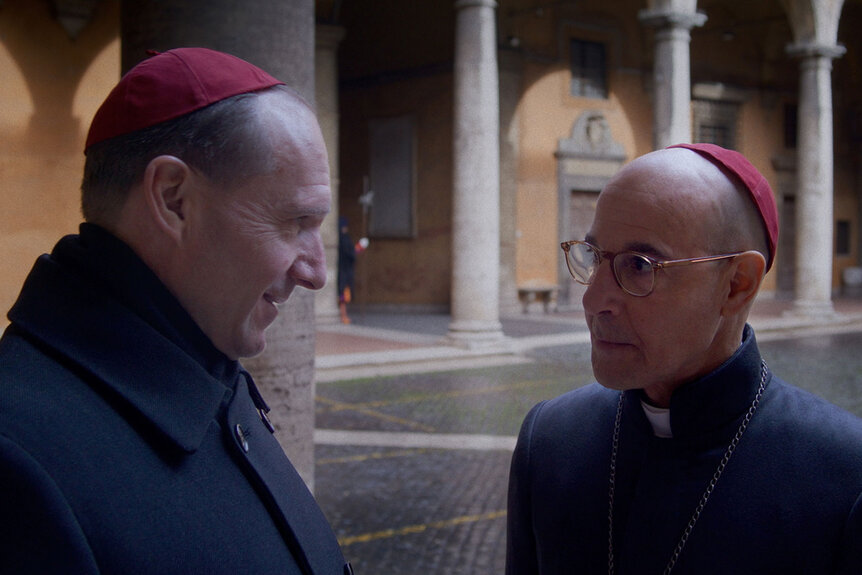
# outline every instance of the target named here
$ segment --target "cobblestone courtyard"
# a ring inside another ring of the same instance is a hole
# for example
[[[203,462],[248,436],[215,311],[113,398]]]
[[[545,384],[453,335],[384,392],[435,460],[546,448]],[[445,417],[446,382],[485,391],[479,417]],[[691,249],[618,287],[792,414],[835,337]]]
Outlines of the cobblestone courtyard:
[[[503,573],[505,557],[506,488],[511,448],[526,411],[537,402],[591,382],[588,344],[538,348],[526,354],[528,362],[500,366],[340,381],[317,384],[317,426],[323,437],[316,447],[316,496],[359,575],[393,575],[423,573],[442,575],[478,575]],[[782,378],[810,390],[862,417],[862,332],[793,336],[760,335],[760,349],[773,370]],[[363,437],[362,441],[325,440],[337,431],[339,437]]]

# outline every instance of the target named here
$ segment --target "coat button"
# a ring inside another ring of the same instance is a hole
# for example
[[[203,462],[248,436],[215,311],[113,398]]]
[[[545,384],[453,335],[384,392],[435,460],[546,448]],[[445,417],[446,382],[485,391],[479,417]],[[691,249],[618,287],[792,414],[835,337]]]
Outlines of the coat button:
[[[271,433],[275,433],[275,429],[265,410],[262,408],[258,410],[258,411],[262,421],[266,427]]]
[[[240,424],[236,424],[235,429],[235,433],[236,437],[240,444],[244,452],[248,453],[249,447],[248,440],[246,434],[242,428]]]

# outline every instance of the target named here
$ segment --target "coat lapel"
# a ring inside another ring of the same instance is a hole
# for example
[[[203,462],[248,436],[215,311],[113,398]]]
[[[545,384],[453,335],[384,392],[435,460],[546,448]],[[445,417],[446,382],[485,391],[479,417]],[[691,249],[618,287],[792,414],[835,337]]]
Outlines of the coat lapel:
[[[260,413],[251,398],[249,387],[255,385],[244,371],[237,383],[235,395],[227,410],[226,423],[227,430],[238,453],[246,463],[263,498],[272,503],[272,512],[281,526],[293,554],[305,573],[339,575],[346,572],[346,565],[334,534],[309,490],[284,453],[280,445],[265,424]]]

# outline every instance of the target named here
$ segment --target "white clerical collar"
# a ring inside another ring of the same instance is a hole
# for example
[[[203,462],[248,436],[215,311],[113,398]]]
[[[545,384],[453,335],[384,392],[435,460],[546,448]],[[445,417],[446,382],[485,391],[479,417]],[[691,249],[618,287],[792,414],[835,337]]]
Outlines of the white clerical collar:
[[[641,401],[642,407],[647,418],[652,426],[655,435],[660,438],[672,438],[673,436],[670,421],[670,409],[657,407],[653,406],[642,400]]]

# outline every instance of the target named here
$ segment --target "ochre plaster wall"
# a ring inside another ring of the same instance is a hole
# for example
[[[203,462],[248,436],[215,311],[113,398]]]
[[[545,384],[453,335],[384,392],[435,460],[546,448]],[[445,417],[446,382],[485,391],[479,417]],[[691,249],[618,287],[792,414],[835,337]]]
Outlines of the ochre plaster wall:
[[[521,137],[521,149],[517,211],[517,280],[519,284],[557,282],[558,259],[562,257],[559,247],[557,161],[554,155],[559,141],[570,137],[572,126],[581,114],[588,110],[599,110],[606,116],[613,138],[623,146],[628,161],[651,150],[651,132],[652,120],[648,95],[643,90],[644,83],[640,74],[630,71],[613,71],[610,76],[611,91],[607,100],[572,97],[569,92],[570,74],[568,68],[550,69],[529,64],[525,69],[525,84],[529,86],[525,91],[519,109]]]
[[[738,122],[737,150],[748,158],[772,185],[773,193],[777,193],[777,175],[773,167],[772,158],[778,151],[783,151],[783,105],[774,98],[765,98],[761,95],[752,92],[751,98],[740,106]],[[767,275],[761,288],[761,293],[772,292],[776,289],[776,273],[774,268]]]
[[[833,260],[833,286],[837,288],[842,285],[842,273],[848,267],[858,267],[860,263],[858,250],[859,242],[859,199],[856,192],[857,187],[856,181],[858,166],[849,165],[845,162],[836,162],[836,170],[834,184],[834,208],[833,215],[835,221],[842,220],[850,221],[851,226],[850,255],[840,256],[836,254]]]
[[[70,38],[50,12],[50,3],[25,0],[5,0],[0,9],[0,169],[0,327],[7,324],[5,313],[13,304],[24,279],[38,255],[49,251],[62,235],[75,232],[80,221],[79,187],[84,157],[82,151],[87,129],[95,111],[119,77],[118,1],[105,1],[98,6],[90,23],[74,41]]]
[[[79,191],[84,135],[93,113],[119,77],[119,0],[100,0],[89,23],[73,41],[56,20],[47,1],[4,0],[0,6],[0,311],[0,326],[34,260],[64,234],[74,232],[80,220]],[[516,283],[555,283],[559,265],[556,150],[559,140],[570,137],[572,125],[585,110],[600,110],[607,118],[613,138],[623,146],[627,161],[652,150],[652,33],[636,20],[641,0],[622,0],[612,6],[602,0],[588,0],[535,13],[500,12],[501,39],[513,35],[521,38],[522,92],[517,111],[519,139],[515,235]],[[361,211],[357,202],[368,167],[367,119],[410,114],[415,119],[415,164],[417,237],[403,240],[375,239],[357,265],[357,297],[370,304],[448,307],[451,277],[452,116],[452,76],[441,66],[425,67],[421,64],[447,61],[440,49],[430,52],[403,78],[375,76],[373,70],[342,79],[340,102],[341,212],[349,218],[354,237],[361,232]],[[692,33],[692,83],[722,81],[747,91],[738,122],[738,146],[777,188],[773,157],[795,153],[783,144],[783,104],[797,101],[798,64],[783,53],[788,35],[785,22],[771,19],[769,27],[736,29],[736,39],[728,46],[716,32]],[[832,284],[839,287],[841,270],[859,263],[859,177],[857,145],[860,119],[852,114],[859,81],[853,75],[862,40],[846,32],[838,39],[848,47],[848,55],[835,62],[835,218],[852,221],[852,256],[835,258]],[[569,66],[565,43],[571,35],[608,45],[608,99],[573,98],[569,93]],[[721,10],[709,14],[715,30],[720,30]],[[767,276],[764,290],[775,290],[775,271]],[[844,12],[858,21],[860,13],[847,7]],[[842,24],[842,30],[856,30],[849,24]]]
[[[363,176],[369,174],[368,119],[409,115],[413,117],[415,132],[414,164],[416,237],[411,239],[371,238],[370,248],[358,258],[356,269],[356,303],[379,304],[447,309],[450,296],[451,271],[452,139],[452,75],[441,73],[406,81],[373,86],[347,87],[341,93],[341,154],[340,213],[348,218],[354,239],[358,238],[361,230],[362,214],[358,200],[363,184]]]
[[[639,23],[636,16],[641,3],[629,2],[612,10],[599,0],[588,0],[573,8],[562,8],[542,14],[526,13],[502,24],[504,33],[519,37],[525,56],[522,99],[519,104],[520,154],[517,197],[516,276],[517,284],[556,283],[559,264],[557,165],[554,152],[560,139],[569,137],[573,123],[586,110],[599,110],[606,116],[613,138],[625,148],[626,162],[652,150],[652,70],[653,32]],[[691,54],[692,82],[722,83],[743,93],[737,125],[737,147],[768,179],[777,193],[778,178],[772,162],[778,156],[793,156],[796,152],[784,145],[784,104],[798,101],[798,61],[788,57],[784,48],[792,41],[786,21],[770,17],[782,9],[772,1],[756,8],[765,15],[760,26],[735,27],[719,9],[709,13],[712,28],[692,30]],[[854,37],[838,38],[849,47],[848,60],[835,63],[835,133],[837,137],[835,167],[835,219],[850,220],[853,232],[851,257],[836,257],[833,267],[833,286],[839,287],[843,268],[859,264],[858,241],[859,225],[858,168],[842,158],[848,111],[837,107],[848,99],[840,87],[853,80],[847,74],[860,42]],[[607,47],[608,99],[573,98],[569,93],[569,62],[564,50],[569,37],[601,42]],[[776,292],[777,274],[775,269],[765,277],[762,293]]]

